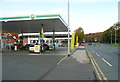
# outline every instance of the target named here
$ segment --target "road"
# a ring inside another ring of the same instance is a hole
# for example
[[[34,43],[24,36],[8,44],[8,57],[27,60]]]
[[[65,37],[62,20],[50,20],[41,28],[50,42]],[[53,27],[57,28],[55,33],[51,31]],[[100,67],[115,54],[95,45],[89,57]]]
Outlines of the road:
[[[62,58],[68,54],[66,52],[67,48],[62,47],[64,48],[58,48],[54,51],[47,51],[41,54],[38,54],[30,53],[27,51],[16,51],[15,53],[15,51],[3,53],[2,58],[2,79],[5,80],[40,80],[41,78],[42,77],[48,72],[53,69]],[[60,52],[61,51],[63,52]]]
[[[92,56],[95,60],[102,71],[107,79],[110,80],[118,80],[119,76],[118,78],[118,47],[108,45],[97,43],[95,44],[86,46],[86,49],[90,51],[89,52],[93,55]]]
[[[96,77],[94,70],[92,68],[92,64],[91,64],[87,55],[84,47],[82,48],[77,49],[69,58],[67,55],[67,48],[61,47],[62,48],[58,48],[54,51],[48,51],[44,53],[40,54],[28,53],[30,52],[22,51],[13,52],[3,53],[2,61],[3,60],[2,64],[3,80],[92,80],[97,80]]]

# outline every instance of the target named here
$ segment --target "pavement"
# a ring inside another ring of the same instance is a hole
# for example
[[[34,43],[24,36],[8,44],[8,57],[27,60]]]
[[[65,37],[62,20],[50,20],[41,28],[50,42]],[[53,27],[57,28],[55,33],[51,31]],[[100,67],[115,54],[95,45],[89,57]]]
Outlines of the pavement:
[[[90,62],[90,61],[87,55],[86,54],[85,47],[84,46],[80,46],[72,56],[74,60],[75,59],[82,64],[89,64]]]
[[[1,79],[6,80],[96,80],[96,76],[93,69],[92,70],[92,65],[86,53],[85,48],[84,46],[81,46],[73,52],[69,58],[67,55],[67,48],[63,48],[57,49],[57,51],[50,52],[46,52],[47,54],[46,56],[45,53],[41,55],[25,55],[29,53],[22,53],[22,55],[18,55],[17,52],[14,52],[14,54],[9,55],[9,53],[5,53],[2,58],[3,58],[2,66],[3,78]]]
[[[45,80],[96,80],[96,78],[94,72],[92,68],[92,64],[90,64],[90,61],[87,55],[84,47],[79,47],[70,57],[66,57],[58,66],[55,66],[57,67],[53,70],[42,79]]]

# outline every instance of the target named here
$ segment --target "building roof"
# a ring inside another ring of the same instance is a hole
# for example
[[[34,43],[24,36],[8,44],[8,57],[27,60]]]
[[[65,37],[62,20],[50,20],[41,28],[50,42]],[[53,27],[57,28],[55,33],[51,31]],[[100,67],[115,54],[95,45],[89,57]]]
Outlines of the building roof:
[[[0,22],[2,22],[2,31],[13,32],[20,33],[22,32],[27,33],[25,32],[29,33],[33,33],[40,32],[40,30],[43,26],[44,32],[52,32],[54,30],[56,32],[67,32],[68,30],[67,25],[60,15],[56,14],[51,14],[53,15],[38,15],[34,16],[36,15],[26,16],[10,17],[2,17],[0,18]]]
[[[17,35],[20,37],[22,36],[25,37],[39,37],[39,33],[24,33],[22,34]],[[64,32],[56,32],[55,35],[55,37],[67,37],[68,35],[68,33]],[[46,32],[48,33],[43,33],[45,37],[52,37],[53,35],[53,33],[51,32]],[[71,37],[71,34],[70,35]]]

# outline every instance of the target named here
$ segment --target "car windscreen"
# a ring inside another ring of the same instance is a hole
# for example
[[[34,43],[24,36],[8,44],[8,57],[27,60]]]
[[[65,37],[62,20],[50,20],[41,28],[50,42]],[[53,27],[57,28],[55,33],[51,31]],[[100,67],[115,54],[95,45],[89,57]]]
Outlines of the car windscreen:
[[[31,43],[30,47],[34,47],[33,43],[32,45]]]

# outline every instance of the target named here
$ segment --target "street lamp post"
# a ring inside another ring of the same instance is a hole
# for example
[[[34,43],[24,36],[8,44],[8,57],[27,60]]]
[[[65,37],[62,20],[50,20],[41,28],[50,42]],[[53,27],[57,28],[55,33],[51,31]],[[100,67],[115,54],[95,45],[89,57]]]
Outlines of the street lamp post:
[[[116,35],[117,36],[116,30],[118,30],[119,26],[118,28],[117,24],[114,24],[115,34],[115,44],[117,44],[116,40],[117,41],[116,37],[117,39]]]
[[[116,43],[116,27],[115,29],[115,45]]]
[[[111,31],[111,45],[112,43],[112,29]]]
[[[69,33],[69,29],[70,31],[69,26],[69,0],[68,1],[68,56],[70,56],[70,46]]]

